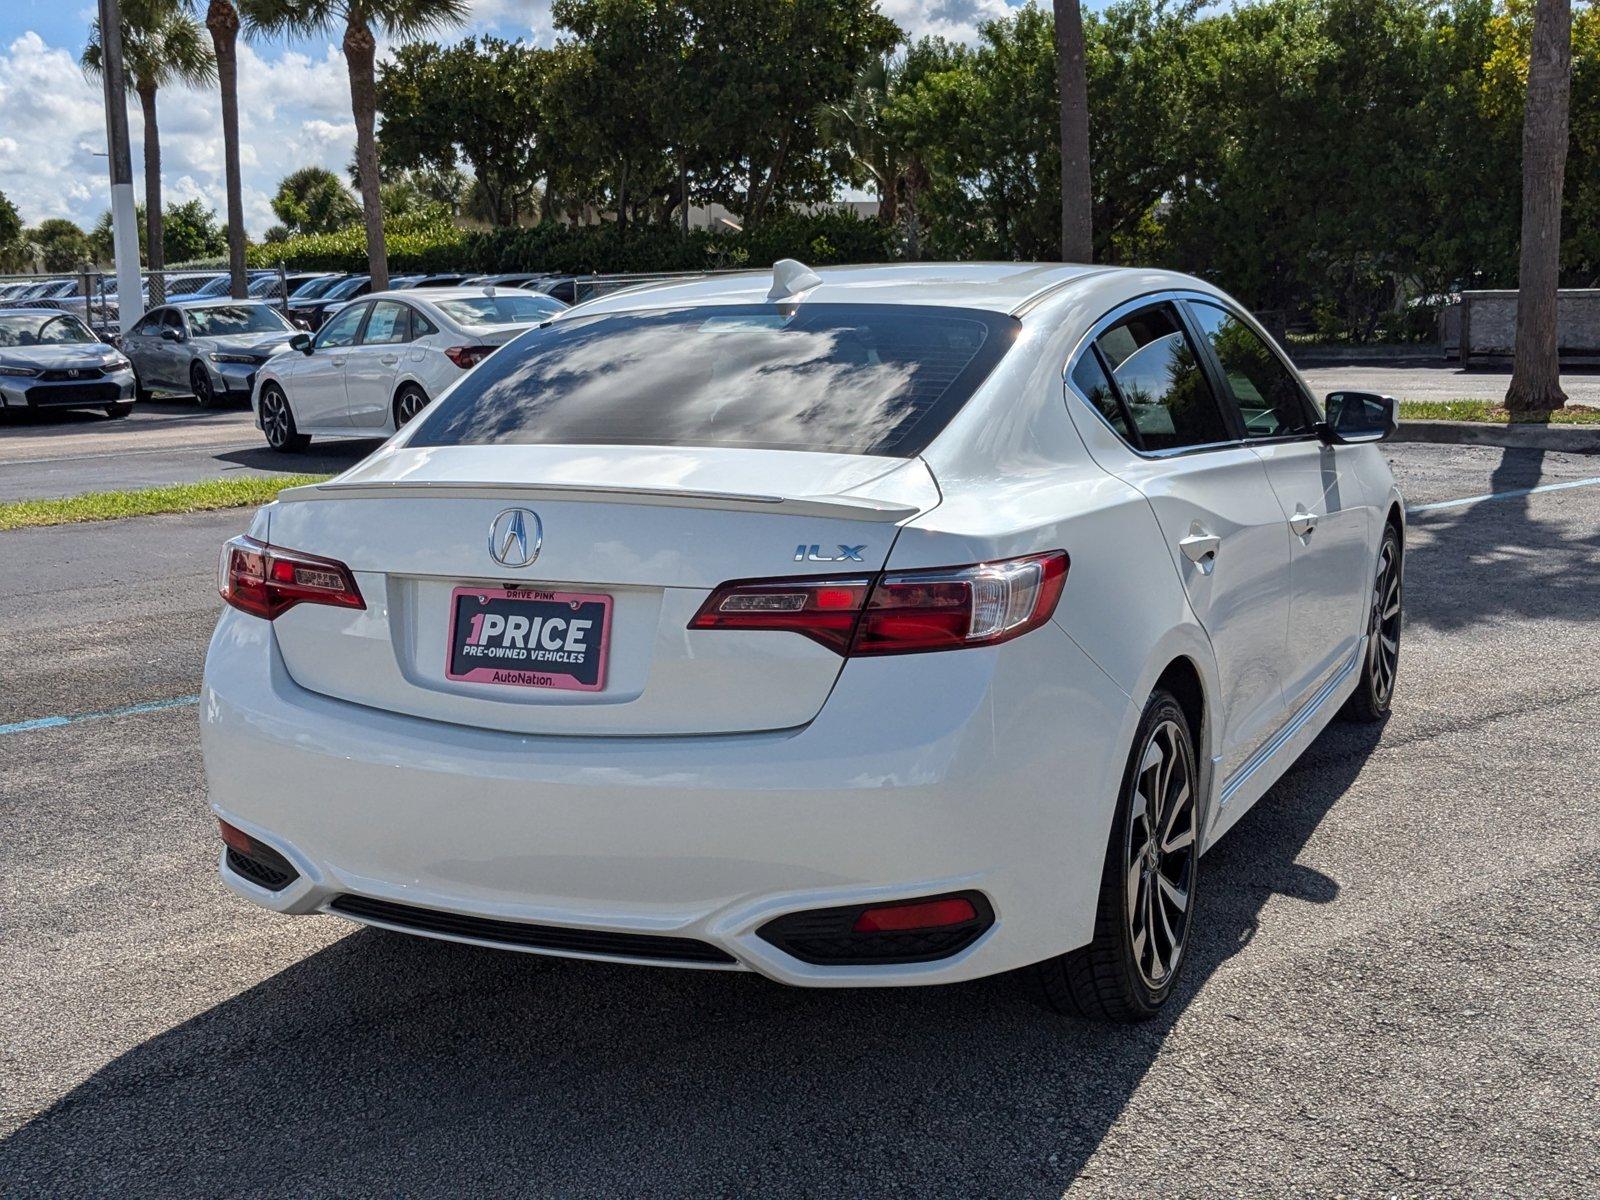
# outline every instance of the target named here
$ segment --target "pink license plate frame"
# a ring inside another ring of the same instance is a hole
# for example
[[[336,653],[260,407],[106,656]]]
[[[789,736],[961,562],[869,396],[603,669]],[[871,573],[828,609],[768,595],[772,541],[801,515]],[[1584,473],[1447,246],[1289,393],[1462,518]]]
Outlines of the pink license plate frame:
[[[490,587],[458,586],[452,590],[448,611],[445,650],[445,675],[448,680],[501,687],[567,691],[596,692],[604,690],[609,664],[609,641],[612,621],[613,597],[609,594],[564,592],[534,587]],[[546,628],[542,623],[546,618],[580,612],[587,606],[600,605],[601,611],[597,674],[593,683],[559,667],[524,665],[513,659],[501,659],[460,672],[455,671],[460,621],[474,614],[460,602],[464,596],[480,600],[484,606],[497,601],[528,607],[530,627],[535,616],[541,621],[536,637]]]

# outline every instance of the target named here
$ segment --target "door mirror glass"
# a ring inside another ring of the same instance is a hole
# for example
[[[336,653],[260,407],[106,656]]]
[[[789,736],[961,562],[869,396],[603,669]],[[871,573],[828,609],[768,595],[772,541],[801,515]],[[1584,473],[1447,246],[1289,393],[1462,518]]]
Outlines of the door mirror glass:
[[[1337,443],[1357,443],[1381,441],[1392,436],[1398,430],[1398,403],[1393,397],[1364,392],[1344,391],[1329,393],[1326,398],[1326,421],[1324,427],[1329,441]]]
[[[313,344],[313,337],[308,333],[301,332],[292,336],[289,342],[291,348],[307,355],[312,352]]]
[[[162,328],[160,336],[164,340],[175,343],[183,341],[183,335],[181,331],[170,327]]]

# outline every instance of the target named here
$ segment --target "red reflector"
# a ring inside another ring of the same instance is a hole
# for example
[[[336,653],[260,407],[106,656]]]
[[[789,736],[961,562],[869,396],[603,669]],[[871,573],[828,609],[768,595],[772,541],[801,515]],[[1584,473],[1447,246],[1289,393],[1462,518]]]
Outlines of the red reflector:
[[[255,850],[255,844],[248,834],[225,821],[219,818],[219,823],[222,839],[228,846],[243,855],[252,856]]]
[[[970,900],[958,896],[940,899],[867,909],[856,918],[852,931],[859,933],[891,932],[952,926],[975,920],[978,915]]]
[[[245,612],[271,620],[299,603],[310,603],[361,609],[366,607],[348,567],[339,562],[259,542],[245,535],[229,540],[223,547],[219,573],[219,594],[229,604]]]

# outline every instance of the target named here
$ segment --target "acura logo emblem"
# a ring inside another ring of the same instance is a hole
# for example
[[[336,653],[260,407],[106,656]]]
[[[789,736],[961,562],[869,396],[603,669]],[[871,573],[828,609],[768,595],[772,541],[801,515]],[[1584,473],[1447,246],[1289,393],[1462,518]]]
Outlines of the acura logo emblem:
[[[519,508],[510,508],[501,512],[492,523],[488,543],[489,551],[494,560],[504,566],[514,568],[526,567],[536,560],[542,545],[542,525],[539,516],[530,510]]]

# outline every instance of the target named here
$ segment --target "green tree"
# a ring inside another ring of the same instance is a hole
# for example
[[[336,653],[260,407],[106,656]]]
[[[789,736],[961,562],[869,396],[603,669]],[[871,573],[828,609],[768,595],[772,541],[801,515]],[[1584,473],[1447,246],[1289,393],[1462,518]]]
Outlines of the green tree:
[[[446,49],[432,43],[403,44],[378,70],[375,95],[382,118],[379,130],[381,165],[430,172],[436,180],[460,178],[459,165],[465,163],[473,173],[488,221],[495,224],[517,224],[533,196],[532,181],[542,174],[543,127],[539,93],[541,60],[548,52],[486,36],[481,42],[473,37]],[[465,200],[464,190],[454,198],[453,209]]]
[[[65,273],[74,271],[93,257],[90,240],[77,224],[65,218],[49,218],[28,232],[28,239],[38,248],[44,271]]]
[[[198,199],[193,199],[182,204],[168,206],[164,216],[164,250],[167,258],[177,263],[217,257],[225,253],[228,247],[226,231],[218,222],[215,212]]]
[[[178,205],[168,205],[163,215],[162,225],[164,238],[163,255],[165,261],[180,262],[221,257],[228,251],[226,231],[217,221],[216,214],[198,198]],[[87,236],[91,256],[95,262],[108,263],[113,257],[112,218],[110,212],[103,212]],[[145,239],[147,227],[144,205],[136,205],[141,254],[149,254]]]
[[[704,128],[697,138],[699,163],[691,162],[701,194],[743,214],[747,227],[759,224],[776,203],[830,199],[847,158],[842,148],[823,139],[827,107],[848,98],[864,68],[890,52],[902,39],[900,28],[880,13],[874,0],[683,0],[691,23],[684,63],[683,111],[702,114]]]
[[[289,234],[301,234],[330,232],[355,222],[362,215],[359,206],[337,174],[322,167],[310,166],[296,171],[282,179],[271,202],[273,210]]]
[[[4,193],[0,191],[0,270],[15,271],[31,263],[32,252],[25,239],[23,222],[16,207]]]
[[[163,267],[161,160],[157,99],[159,90],[177,84],[196,87],[214,80],[217,71],[214,51],[206,45],[206,37],[184,0],[121,0],[121,38],[128,90],[138,96],[143,117],[143,148],[147,221],[145,243],[150,249],[147,268],[156,273]],[[98,77],[102,66],[101,32],[98,19],[92,23],[89,41],[81,57],[87,73]]]
[[[343,26],[343,50],[347,65],[356,130],[363,213],[373,291],[387,289],[388,275],[380,191],[380,168],[375,132],[376,95],[375,68],[376,33],[398,41],[411,41],[433,31],[461,24],[470,10],[468,0],[241,0],[246,19],[253,30],[268,36],[314,36]]]

